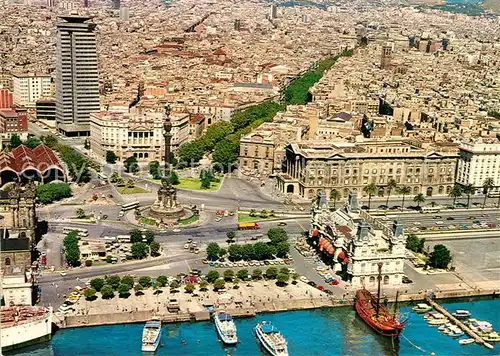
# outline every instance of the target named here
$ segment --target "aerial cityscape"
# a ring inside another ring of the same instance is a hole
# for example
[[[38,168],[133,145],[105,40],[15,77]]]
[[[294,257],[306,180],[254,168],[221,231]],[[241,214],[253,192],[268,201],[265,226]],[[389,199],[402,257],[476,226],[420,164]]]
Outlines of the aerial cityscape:
[[[317,355],[499,355],[500,342],[500,4],[497,0],[293,0],[289,1],[229,0],[0,0],[0,239],[1,355],[70,356],[107,355]]]

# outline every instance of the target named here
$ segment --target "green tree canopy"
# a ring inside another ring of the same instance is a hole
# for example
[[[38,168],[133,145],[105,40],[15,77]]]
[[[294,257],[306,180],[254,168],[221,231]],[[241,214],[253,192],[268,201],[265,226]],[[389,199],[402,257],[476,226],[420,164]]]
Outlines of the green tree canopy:
[[[140,242],[138,243],[136,243],[132,244],[131,250],[131,254],[134,259],[142,259],[146,257],[148,253],[148,248],[147,244]]]
[[[33,137],[29,137],[24,144],[31,149],[33,149],[42,144],[41,140],[39,138],[35,137],[31,136]]]
[[[186,292],[189,293],[193,293],[195,289],[195,288],[194,284],[190,283],[188,284],[186,284],[185,289]]]
[[[129,285],[131,287],[133,287],[134,283],[134,278],[128,275],[124,276],[121,280],[121,283]]]
[[[146,240],[146,242],[149,246],[153,241],[154,243],[154,237],[155,239],[154,233],[152,231],[148,230],[148,232],[147,230],[144,236]]]
[[[180,146],[177,152],[179,160],[179,164],[190,167],[191,163],[195,164],[199,162],[203,157],[204,152],[204,148],[202,144],[199,139],[192,141],[188,142]]]
[[[58,146],[58,142],[57,138],[51,135],[46,135],[48,136],[41,136],[40,138],[43,143],[48,147],[52,149],[57,150]]]
[[[254,269],[256,270],[253,270],[252,275],[252,279],[261,279],[262,275],[262,270],[258,269]]]
[[[248,274],[249,274],[247,269],[242,269],[237,272],[237,277],[242,280],[247,280],[248,278]]]
[[[72,192],[69,184],[65,183],[61,183],[51,182],[53,183],[44,184],[37,186],[36,196],[37,201],[43,204],[48,204],[62,199],[67,198],[72,196]]]
[[[287,256],[290,250],[290,245],[288,242],[282,241],[284,242],[280,242],[276,245],[277,255],[277,256],[282,258]]]
[[[86,215],[84,209],[81,208],[77,208],[76,211],[77,218],[81,219],[86,217]]]
[[[241,246],[236,244],[231,244],[233,245],[230,245],[228,250],[229,258],[233,261],[238,261],[242,259],[242,248]]]
[[[213,242],[211,243],[209,243],[206,250],[208,259],[212,260],[216,260],[218,258],[220,250],[220,246],[217,243]]]
[[[114,297],[114,292],[113,288],[109,285],[108,286],[107,284],[102,287],[101,292],[100,290],[103,299],[110,299]]]
[[[446,269],[451,261],[451,253],[449,249],[444,245],[440,244],[434,246],[434,248],[433,253],[432,251],[430,255],[429,262],[430,266],[437,268]]]
[[[232,281],[234,277],[235,274],[233,270],[229,269],[227,270],[225,270],[223,276],[224,274],[224,279],[227,281]]]
[[[145,288],[149,288],[151,286],[152,282],[150,277],[148,276],[143,276],[139,278],[138,283],[144,287]]]
[[[137,158],[133,156],[132,156],[130,157],[129,157],[123,161],[124,166],[127,173],[134,173],[139,171],[139,167],[138,165]]]
[[[174,170],[171,170],[169,176],[171,184],[176,185],[180,184],[180,182],[179,178],[177,174]]]
[[[287,232],[283,229],[278,227],[278,228],[270,228],[267,234],[268,238],[271,240],[271,244],[276,245],[280,243],[281,242],[285,242],[289,239],[288,238]]]
[[[416,195],[413,199],[414,202],[417,203],[417,206],[420,206],[420,204],[424,203],[426,200],[425,196],[423,195],[425,194],[420,193]]]
[[[260,260],[271,258],[271,250],[269,246],[265,243],[261,242],[258,242],[253,245],[253,247],[255,259]]]
[[[160,245],[159,243],[154,241],[150,245],[150,252],[152,257],[158,257],[160,254]]]
[[[135,294],[138,295],[142,294],[142,292],[144,288],[141,284],[137,283],[134,287]]]
[[[214,270],[212,270],[208,272],[206,276],[208,282],[212,283],[216,281],[220,276],[219,272]]]
[[[269,267],[268,269],[267,267],[266,274],[265,272],[267,278],[270,279],[275,279],[277,277],[278,273],[278,272],[277,268],[273,267]]]
[[[234,231],[230,231],[226,233],[227,238],[230,240],[234,240],[236,237],[236,232]]]
[[[254,245],[252,244],[244,244],[243,246],[242,244],[241,250],[242,258],[245,260],[252,260],[255,258]]]
[[[10,147],[12,149],[17,147],[21,145],[22,143],[22,142],[19,136],[15,134],[13,134],[10,138],[9,148]]]
[[[117,162],[118,156],[112,151],[108,150],[107,149],[105,158],[107,163],[113,164]]]
[[[131,242],[134,243],[142,242],[142,232],[138,229],[134,229],[130,232]]]
[[[124,283],[122,283],[118,286],[117,290],[119,294],[120,297],[128,297],[130,294],[130,289],[133,288],[129,285]]]
[[[235,143],[228,139],[224,139],[218,143],[215,147],[213,155],[213,162],[223,169],[224,172],[228,172],[232,170],[233,166],[237,160],[239,155],[239,144]]]
[[[100,278],[95,278],[90,281],[90,286],[98,292],[101,291],[102,287],[106,284],[105,283],[104,279]]]
[[[149,172],[151,175],[153,179],[160,179],[162,175],[161,173],[160,164],[158,161],[151,161],[148,166]]]
[[[289,281],[290,277],[291,276],[287,273],[280,273],[282,272],[278,273],[277,277],[276,277],[278,284],[282,284],[281,285],[285,284]]]
[[[164,276],[165,275],[160,275],[158,278],[157,276],[156,283],[162,286],[164,286],[168,285],[168,277]]]
[[[121,280],[120,276],[116,275],[113,275],[108,277],[107,276],[106,283],[107,284],[114,288],[116,290],[118,287],[121,281]]]
[[[217,279],[214,283],[214,289],[217,290],[224,289],[225,285],[225,281],[222,279]]]
[[[96,297],[96,290],[93,288],[88,288],[84,290],[84,295],[86,299],[87,300],[91,301],[95,299]]]

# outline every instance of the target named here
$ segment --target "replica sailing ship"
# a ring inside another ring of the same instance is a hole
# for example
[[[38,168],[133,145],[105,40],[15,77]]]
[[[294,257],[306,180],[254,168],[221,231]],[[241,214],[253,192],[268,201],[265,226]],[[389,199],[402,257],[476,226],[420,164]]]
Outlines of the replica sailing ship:
[[[378,291],[376,297],[364,288],[357,291],[356,295],[355,306],[358,315],[371,327],[379,334],[393,338],[393,339],[398,338],[404,328],[404,324],[400,322],[399,318],[396,317],[395,313],[391,314],[384,306],[380,304],[380,290],[382,263],[378,263]],[[397,307],[397,296],[396,299],[395,311]]]

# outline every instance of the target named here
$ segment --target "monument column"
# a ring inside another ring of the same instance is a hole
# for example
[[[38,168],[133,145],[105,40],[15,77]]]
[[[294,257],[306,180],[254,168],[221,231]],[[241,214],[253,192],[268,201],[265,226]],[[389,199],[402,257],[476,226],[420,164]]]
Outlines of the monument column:
[[[165,107],[165,116],[166,116],[164,124],[163,123],[164,133],[163,133],[165,144],[164,154],[165,170],[166,170],[169,162],[170,154],[170,148],[172,136],[173,136],[171,132],[172,125],[170,119],[170,115],[171,109],[169,104],[168,103]]]

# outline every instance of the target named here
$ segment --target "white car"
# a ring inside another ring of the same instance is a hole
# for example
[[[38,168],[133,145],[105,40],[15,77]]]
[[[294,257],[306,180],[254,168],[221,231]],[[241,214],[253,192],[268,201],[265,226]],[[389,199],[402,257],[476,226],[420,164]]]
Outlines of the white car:
[[[61,272],[60,273],[61,276],[66,276],[67,274],[67,273],[63,271]]]
[[[181,232],[181,229],[177,228],[172,230],[174,231],[172,232],[176,233]]]
[[[307,283],[310,281],[304,276],[302,276],[298,279],[301,281],[305,283]]]

